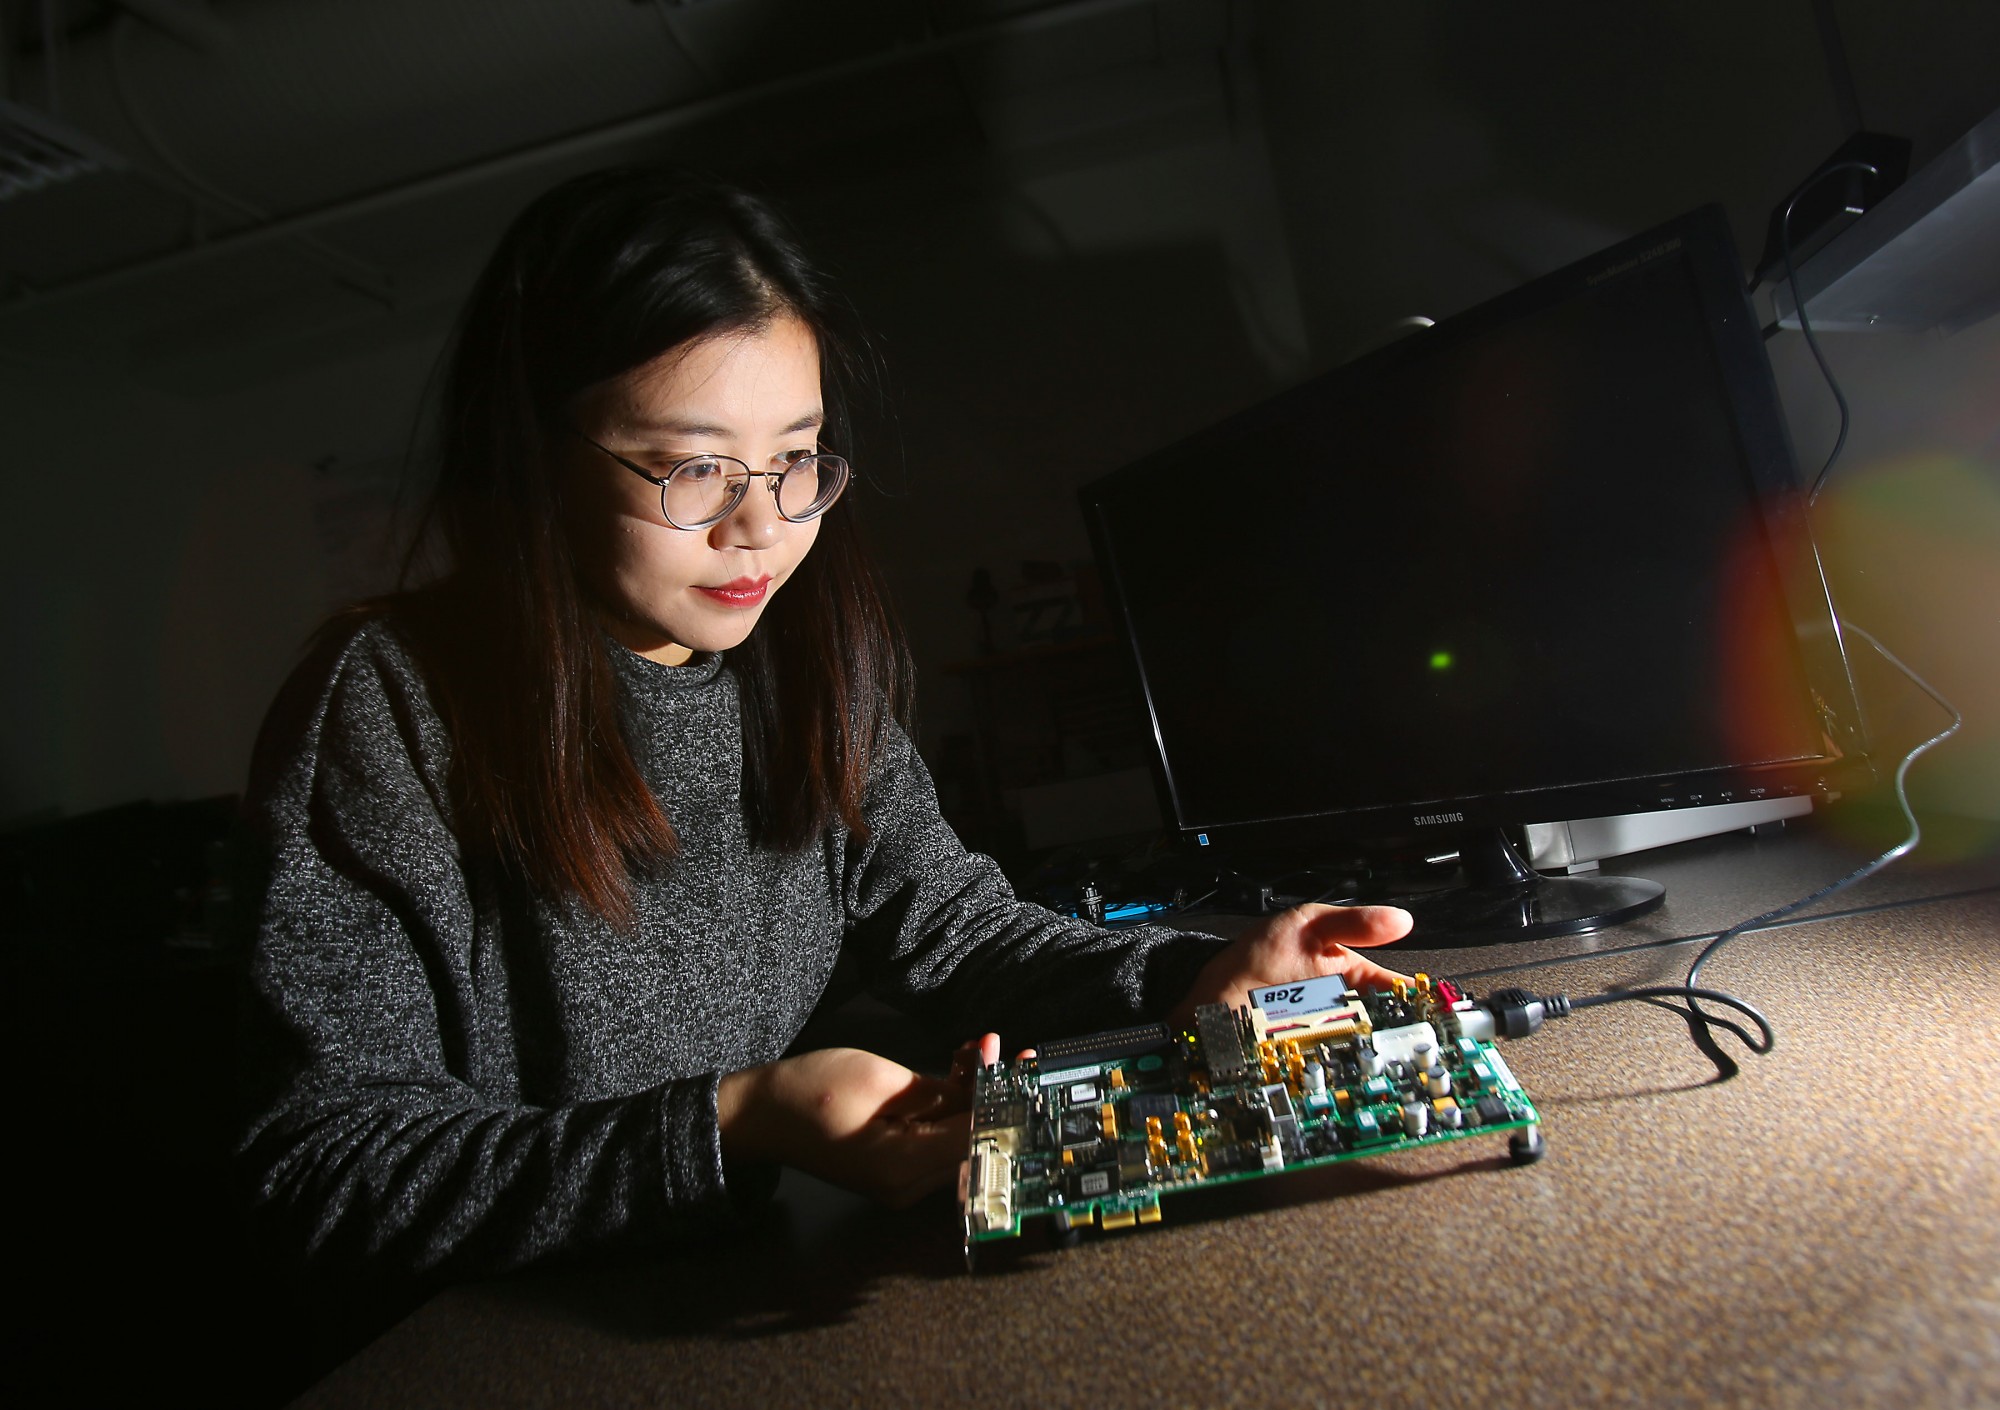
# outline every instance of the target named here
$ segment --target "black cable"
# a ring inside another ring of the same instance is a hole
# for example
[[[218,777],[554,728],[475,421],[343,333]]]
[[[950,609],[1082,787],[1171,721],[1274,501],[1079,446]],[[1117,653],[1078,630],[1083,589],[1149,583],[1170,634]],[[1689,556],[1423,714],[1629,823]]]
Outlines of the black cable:
[[[1497,990],[1474,1002],[1490,1016],[1492,1037],[1514,1039],[1532,1036],[1549,1019],[1567,1017],[1579,1009],[1626,1001],[1660,1004],[1689,1019],[1697,1045],[1713,1058],[1725,1077],[1735,1074],[1735,1064],[1715,1044],[1709,1029],[1716,1026],[1735,1034],[1753,1054],[1767,1054],[1775,1048],[1775,1034],[1768,1020],[1752,1005],[1724,992],[1682,985],[1657,985],[1605,992],[1574,999],[1562,994],[1539,995],[1513,987]],[[1761,1035],[1761,1042],[1730,1021],[1698,1011],[1697,999],[1704,999],[1739,1011],[1755,1024]],[[1682,998],[1688,1005],[1684,1011],[1662,1001]]]
[[[1868,877],[1914,850],[1921,840],[1921,828],[1908,801],[1906,786],[1907,773],[1917,758],[1958,731],[1962,724],[1961,712],[1863,628],[1843,621],[1842,626],[1864,638],[1887,661],[1899,669],[1952,717],[1950,724],[1906,753],[1899,764],[1893,782],[1893,793],[1910,829],[1905,839],[1853,872],[1794,902],[1741,922],[1717,934],[1696,957],[1687,974],[1687,984],[1694,984],[1706,962],[1724,945],[1750,929],[1765,927]]]
[[[1214,875],[1215,884],[1199,896],[1175,906],[1171,906],[1163,914],[1168,915],[1189,913],[1200,905],[1219,894],[1227,883],[1233,881],[1255,887],[1256,882],[1233,868],[1218,867]]]
[[[1751,1052],[1763,1055],[1773,1050],[1776,1036],[1767,1019],[1751,1005],[1728,994],[1696,986],[1703,965],[1726,944],[1750,930],[1766,928],[1870,876],[1914,850],[1921,839],[1921,828],[1907,799],[1906,776],[1915,759],[1959,730],[1963,717],[1953,705],[1865,630],[1844,622],[1952,716],[1951,724],[1904,754],[1894,777],[1894,795],[1910,829],[1904,840],[1847,875],[1793,902],[1740,922],[1716,934],[1696,957],[1682,986],[1642,986],[1572,999],[1559,995],[1537,998],[1519,989],[1502,989],[1481,1004],[1494,1014],[1501,1033],[1515,1038],[1538,1030],[1544,1016],[1563,1017],[1576,1009],[1623,1001],[1681,998],[1697,1043],[1727,1077],[1735,1069],[1715,1043],[1710,1029],[1720,1028],[1736,1036]],[[1700,1007],[1703,1000],[1742,1012],[1758,1027],[1762,1042],[1755,1041],[1742,1027]],[[1601,954],[1560,957],[1564,960],[1602,958]]]
[[[1364,904],[1359,897],[1353,894],[1351,880],[1345,880],[1313,897],[1308,904],[1326,904],[1341,906]]]
[[[1864,629],[1837,617],[1840,629],[1858,634],[1951,716],[1950,725],[1904,754],[1894,777],[1894,795],[1910,829],[1903,841],[1847,875],[1791,903],[1740,922],[1718,933],[1697,955],[1686,976],[1688,1013],[1695,1023],[1725,1026],[1747,1040],[1740,1028],[1705,1012],[1696,1000],[1706,995],[1693,987],[1704,965],[1725,945],[1749,930],[1767,927],[1870,876],[1914,850],[1921,839],[1921,829],[1907,798],[1906,776],[1915,759],[1959,730],[1963,716],[1936,690]],[[1798,280],[1789,229],[1796,204],[1806,193],[1828,177],[1844,171],[1861,171],[1879,179],[1880,169],[1862,160],[1832,163],[1814,174],[1791,195],[1782,212],[1779,231],[1787,282],[1803,334],[1835,400],[1841,418],[1835,443],[1807,495],[1808,508],[1815,504],[1827,478],[1845,446],[1851,419],[1848,404],[1812,329]],[[1758,1021],[1769,1041],[1770,1031],[1759,1015]]]
[[[1336,887],[1314,898],[1310,904],[1323,904],[1339,907],[1350,907],[1371,904],[1359,896],[1350,894],[1345,896],[1337,894],[1348,888]]]
[[[1457,980],[1471,980],[1569,964],[1575,964],[1708,942],[1721,932],[1710,931],[1570,954],[1560,954],[1460,973],[1454,976]],[[1963,899],[1993,893],[1999,886],[1978,886],[1962,890],[1851,907],[1796,919],[1783,920],[1768,926],[1746,926],[1744,932],[1812,925],[1890,910]]]
[[[1790,236],[1790,225],[1795,206],[1804,195],[1828,177],[1844,171],[1857,170],[1879,179],[1881,172],[1874,165],[1863,161],[1851,160],[1832,164],[1818,171],[1797,189],[1787,201],[1780,219],[1780,238],[1786,277],[1802,332],[1834,398],[1839,411],[1839,430],[1834,445],[1809,491],[1807,505],[1815,503],[1827,477],[1843,450],[1848,434],[1850,419],[1848,404],[1812,329],[1798,282]]]
[[[1775,1034],[1767,1018],[1752,1005],[1724,992],[1687,985],[1661,985],[1611,991],[1570,999],[1569,1007],[1572,1011],[1616,1002],[1671,998],[1702,999],[1734,1009],[1748,1017],[1756,1026],[1761,1036],[1761,1044],[1752,1040],[1739,1026],[1712,1016],[1704,1020],[1731,1030],[1754,1053],[1767,1055],[1775,1046]]]
[[[1688,1025],[1691,1037],[1698,1049],[1717,1063],[1725,1078],[1733,1077],[1739,1070],[1733,1062],[1728,1061],[1714,1034],[1714,1030],[1719,1028],[1733,1035],[1750,1050],[1757,1051],[1756,1043],[1740,1025],[1715,1013],[1699,1010],[1692,998],[1680,1004],[1661,998],[1649,998],[1642,1001],[1680,1016]]]

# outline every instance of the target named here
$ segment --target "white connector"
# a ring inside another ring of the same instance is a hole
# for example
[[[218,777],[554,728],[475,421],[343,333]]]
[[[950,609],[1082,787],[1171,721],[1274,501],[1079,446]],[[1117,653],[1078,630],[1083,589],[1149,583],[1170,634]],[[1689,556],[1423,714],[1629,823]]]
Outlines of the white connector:
[[[1453,1006],[1461,1033],[1465,1036],[1479,1042],[1490,1043],[1496,1039],[1497,1029],[1492,1013],[1470,1001],[1461,1001]]]
[[[966,1215],[971,1232],[982,1233],[1013,1229],[1014,1217],[1012,1211],[1013,1159],[994,1142],[982,1141],[972,1152],[967,1182]]]

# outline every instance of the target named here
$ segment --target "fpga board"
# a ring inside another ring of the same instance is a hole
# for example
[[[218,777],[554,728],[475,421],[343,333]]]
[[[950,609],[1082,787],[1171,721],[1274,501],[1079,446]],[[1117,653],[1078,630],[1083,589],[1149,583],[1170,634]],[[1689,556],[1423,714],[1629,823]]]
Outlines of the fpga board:
[[[1524,1164],[1543,1154],[1538,1112],[1492,1041],[1492,1019],[1451,983],[1420,976],[1387,992],[1358,993],[1337,975],[1253,990],[1248,1006],[1201,1005],[1192,1032],[1152,1024],[1046,1044],[1033,1057],[983,1068],[976,1077],[970,1154],[960,1174],[968,1262],[980,1243],[1019,1237],[1028,1221],[1041,1219],[1059,1244],[1088,1227],[1111,1230],[1160,1221],[1163,1196],[1450,1141],[1507,1133],[1513,1159]]]

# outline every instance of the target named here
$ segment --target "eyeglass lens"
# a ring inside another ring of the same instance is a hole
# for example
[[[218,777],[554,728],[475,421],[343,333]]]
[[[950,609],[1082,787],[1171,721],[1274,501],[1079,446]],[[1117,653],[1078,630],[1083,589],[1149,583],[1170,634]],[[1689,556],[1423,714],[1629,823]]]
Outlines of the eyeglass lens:
[[[699,458],[681,463],[662,488],[662,509],[669,521],[684,526],[702,525],[720,519],[734,507],[747,488],[750,475],[739,463],[719,458]],[[841,458],[829,455],[807,457],[791,464],[777,480],[778,513],[793,521],[809,519],[825,511],[840,496],[848,477],[848,465]]]

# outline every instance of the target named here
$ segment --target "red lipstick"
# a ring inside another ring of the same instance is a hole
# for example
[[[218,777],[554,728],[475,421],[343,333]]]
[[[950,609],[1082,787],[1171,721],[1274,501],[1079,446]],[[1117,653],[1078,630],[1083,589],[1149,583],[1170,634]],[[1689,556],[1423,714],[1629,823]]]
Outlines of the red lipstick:
[[[696,586],[696,590],[712,601],[727,607],[748,608],[760,605],[766,597],[771,578],[767,575],[759,578],[742,577],[720,586]]]

